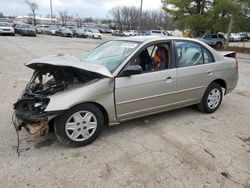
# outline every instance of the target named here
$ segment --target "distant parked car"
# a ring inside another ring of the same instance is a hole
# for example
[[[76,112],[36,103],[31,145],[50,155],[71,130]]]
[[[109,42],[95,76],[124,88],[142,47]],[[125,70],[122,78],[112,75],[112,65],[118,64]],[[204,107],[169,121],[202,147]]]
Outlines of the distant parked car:
[[[249,37],[247,33],[241,33],[239,34],[241,38],[241,41],[248,41],[250,38],[250,34]]]
[[[59,28],[59,29],[55,31],[55,35],[59,36],[68,37],[73,37],[73,33],[70,29],[66,28]]]
[[[123,31],[121,30],[114,30],[112,34],[114,36],[123,36]]]
[[[42,30],[41,27],[37,26],[35,27],[36,31],[37,34],[42,34]]]
[[[204,42],[210,46],[217,48],[215,49],[219,49],[225,44],[225,40],[226,41],[224,36],[221,34],[208,34],[204,36],[201,38],[197,38],[200,40]]]
[[[148,31],[147,35],[156,36],[171,36],[169,33],[163,30],[151,30],[149,31]]]
[[[34,26],[27,24],[24,24],[20,25],[20,26],[18,30],[18,33],[24,36],[32,36],[36,37],[36,28],[35,30]]]
[[[231,33],[230,38],[230,42],[240,42],[241,40],[241,36],[235,33]]]
[[[4,22],[0,22],[0,35],[5,34],[9,34],[15,36],[15,32],[14,29],[10,23]]]
[[[51,26],[45,29],[45,34],[51,35],[55,35],[55,33],[58,28],[55,26]]]
[[[41,25],[39,26],[41,30],[42,35],[43,34],[44,34],[46,30],[46,28],[51,27],[48,25]]]
[[[124,37],[129,36],[134,36],[134,34],[132,30],[127,30],[129,31],[124,31],[123,34],[123,36],[126,36]]]
[[[81,28],[74,28],[72,29],[73,35],[73,37],[82,38],[87,38],[87,36],[85,30]]]
[[[102,39],[102,35],[98,30],[94,29],[87,29],[86,34],[88,37],[91,37],[95,39]]]
[[[112,31],[111,35],[116,36],[117,36],[117,35],[119,32],[119,30],[113,30],[113,33]]]

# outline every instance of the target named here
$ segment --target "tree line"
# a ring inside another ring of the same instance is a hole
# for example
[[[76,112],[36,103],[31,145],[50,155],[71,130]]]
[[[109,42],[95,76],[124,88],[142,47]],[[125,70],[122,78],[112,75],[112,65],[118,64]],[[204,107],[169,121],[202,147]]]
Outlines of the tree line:
[[[212,33],[223,32],[227,32],[229,25],[230,21],[233,22],[232,31],[236,32],[245,31],[250,31],[250,0],[162,0],[163,8],[173,19],[176,22],[179,29],[184,29],[189,28],[196,32],[203,32],[208,31]]]

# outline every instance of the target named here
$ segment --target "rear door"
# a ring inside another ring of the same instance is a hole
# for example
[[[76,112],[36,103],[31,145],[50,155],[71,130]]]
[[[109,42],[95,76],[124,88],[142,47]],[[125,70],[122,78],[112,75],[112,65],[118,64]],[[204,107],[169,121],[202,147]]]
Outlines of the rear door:
[[[178,64],[177,73],[177,92],[176,96],[180,106],[183,106],[196,103],[200,101],[204,93],[206,88],[215,78],[214,73],[214,59],[211,53],[204,47],[198,43],[193,42],[189,41],[176,41],[175,45],[176,47],[176,51]]]

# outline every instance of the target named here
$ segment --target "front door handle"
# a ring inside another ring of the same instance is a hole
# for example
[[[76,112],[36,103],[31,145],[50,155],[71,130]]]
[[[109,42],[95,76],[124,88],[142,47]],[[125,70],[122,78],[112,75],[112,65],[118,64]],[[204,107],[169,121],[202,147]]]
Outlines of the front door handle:
[[[167,82],[171,82],[172,80],[172,76],[171,78],[170,76],[163,79]]]

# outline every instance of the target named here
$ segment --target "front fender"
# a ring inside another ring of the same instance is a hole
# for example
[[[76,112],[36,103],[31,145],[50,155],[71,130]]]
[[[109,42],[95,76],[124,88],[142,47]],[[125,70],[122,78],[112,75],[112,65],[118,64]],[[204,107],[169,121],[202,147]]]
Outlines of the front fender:
[[[103,106],[107,112],[109,117],[110,122],[115,122],[116,120],[115,108],[114,103],[114,94],[113,90],[114,86],[114,79],[112,78],[104,78],[102,79],[96,79],[89,82],[85,84],[79,86],[79,85],[57,93],[49,97],[50,101],[48,105],[45,110],[46,111],[59,111],[66,110],[76,105],[86,102],[94,102],[99,104]]]

